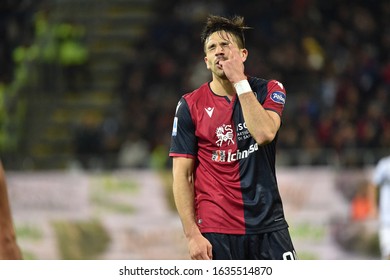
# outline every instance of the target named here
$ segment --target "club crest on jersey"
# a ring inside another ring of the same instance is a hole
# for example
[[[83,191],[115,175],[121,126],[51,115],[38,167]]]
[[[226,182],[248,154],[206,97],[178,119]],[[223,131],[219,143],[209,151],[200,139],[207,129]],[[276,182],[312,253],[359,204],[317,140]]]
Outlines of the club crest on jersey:
[[[218,140],[216,142],[217,146],[221,147],[224,142],[227,142],[227,145],[233,144],[235,143],[233,139],[234,136],[232,126],[223,124],[223,125],[217,128],[216,131],[216,135],[218,138]]]
[[[286,96],[283,92],[279,91],[276,91],[271,94],[271,100],[275,102],[276,103],[285,105],[283,104],[285,104]]]

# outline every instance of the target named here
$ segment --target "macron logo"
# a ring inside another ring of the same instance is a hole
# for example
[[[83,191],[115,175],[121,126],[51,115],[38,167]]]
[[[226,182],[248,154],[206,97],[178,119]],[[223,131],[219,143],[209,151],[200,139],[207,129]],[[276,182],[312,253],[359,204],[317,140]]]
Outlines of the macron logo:
[[[207,108],[205,108],[205,110],[209,117],[211,118],[214,110],[214,106],[213,108],[209,107]]]

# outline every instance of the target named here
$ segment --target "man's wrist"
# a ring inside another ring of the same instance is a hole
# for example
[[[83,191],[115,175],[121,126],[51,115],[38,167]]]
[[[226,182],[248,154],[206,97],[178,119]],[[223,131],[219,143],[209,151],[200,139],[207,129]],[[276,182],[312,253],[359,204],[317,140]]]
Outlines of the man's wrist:
[[[239,97],[242,94],[250,92],[252,92],[252,90],[249,83],[247,79],[245,79],[233,84],[237,94]]]
[[[201,235],[201,233],[198,226],[195,224],[192,225],[184,228],[184,233],[187,239],[191,239],[198,235]]]

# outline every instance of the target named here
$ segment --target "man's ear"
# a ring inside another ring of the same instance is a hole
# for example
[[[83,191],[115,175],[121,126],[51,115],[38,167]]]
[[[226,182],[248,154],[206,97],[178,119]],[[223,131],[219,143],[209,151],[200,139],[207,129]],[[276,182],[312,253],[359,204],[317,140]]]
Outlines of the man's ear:
[[[248,50],[244,48],[245,49],[241,49],[241,53],[240,51],[241,55],[242,61],[245,62],[247,58],[249,53],[248,54]]]
[[[207,57],[204,57],[204,61],[206,65],[207,69],[211,69],[210,68],[208,64],[208,60]]]

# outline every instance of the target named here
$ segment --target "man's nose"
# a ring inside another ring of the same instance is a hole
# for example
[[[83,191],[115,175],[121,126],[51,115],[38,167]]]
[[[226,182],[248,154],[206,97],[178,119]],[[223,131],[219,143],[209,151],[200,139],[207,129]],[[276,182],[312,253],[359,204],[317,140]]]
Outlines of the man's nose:
[[[223,54],[224,54],[225,50],[225,46],[223,45],[219,45],[218,47],[217,45],[216,51],[216,55]]]

